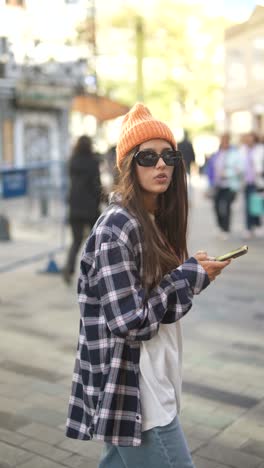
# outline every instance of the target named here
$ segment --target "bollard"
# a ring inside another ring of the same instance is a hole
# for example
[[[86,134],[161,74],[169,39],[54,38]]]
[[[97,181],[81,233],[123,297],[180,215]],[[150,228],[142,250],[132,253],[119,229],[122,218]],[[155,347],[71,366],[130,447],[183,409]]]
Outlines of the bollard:
[[[10,235],[9,221],[8,220],[4,215],[0,215],[0,241],[9,241],[11,240]]]
[[[48,263],[45,269],[40,271],[39,272],[39,273],[52,274],[61,274],[61,271],[57,264],[55,259],[53,255],[50,255],[50,257],[48,261]]]

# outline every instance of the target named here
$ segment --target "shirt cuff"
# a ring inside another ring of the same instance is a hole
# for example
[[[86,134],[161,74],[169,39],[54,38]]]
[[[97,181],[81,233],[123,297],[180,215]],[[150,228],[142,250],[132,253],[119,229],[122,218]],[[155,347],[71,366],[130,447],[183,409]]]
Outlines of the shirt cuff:
[[[210,281],[206,271],[194,257],[191,257],[179,267],[177,269],[181,271],[184,277],[188,282],[193,294],[197,295],[209,285]]]

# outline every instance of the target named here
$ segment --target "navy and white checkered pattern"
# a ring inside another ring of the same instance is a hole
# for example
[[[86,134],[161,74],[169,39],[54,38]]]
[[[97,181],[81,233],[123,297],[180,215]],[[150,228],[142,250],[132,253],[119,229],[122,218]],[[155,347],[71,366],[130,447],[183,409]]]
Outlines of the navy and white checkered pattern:
[[[194,258],[190,258],[181,266],[163,277],[159,284],[152,290],[147,299],[141,283],[142,273],[142,235],[139,224],[133,216],[117,204],[111,204],[95,225],[86,243],[81,260],[81,270],[78,285],[79,301],[81,314],[79,339],[70,400],[66,436],[73,438],[88,440],[93,437],[116,445],[137,446],[141,444],[141,414],[139,384],[139,372],[140,340],[150,340],[158,331],[160,323],[171,323],[177,321],[188,312],[192,305],[193,294],[197,294],[210,283],[207,274]]]

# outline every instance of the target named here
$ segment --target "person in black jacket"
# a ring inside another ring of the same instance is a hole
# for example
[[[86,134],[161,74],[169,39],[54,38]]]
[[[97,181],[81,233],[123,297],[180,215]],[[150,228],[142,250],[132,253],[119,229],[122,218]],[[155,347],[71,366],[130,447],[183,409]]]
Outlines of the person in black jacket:
[[[69,202],[69,221],[72,233],[72,243],[69,250],[65,267],[63,270],[63,278],[69,284],[75,269],[75,264],[77,255],[84,237],[84,231],[86,226],[92,227],[100,214],[99,209],[101,189],[99,166],[96,156],[93,152],[91,139],[88,136],[84,135],[78,139],[71,156],[69,166],[70,183]]]
[[[187,130],[184,129],[183,135],[183,139],[182,141],[178,143],[178,148],[181,152],[183,156],[185,167],[187,174],[188,194],[189,200],[191,203],[192,193],[191,172],[191,168],[195,163],[195,155],[192,143],[191,144]]]
[[[178,149],[182,152],[185,163],[186,171],[190,176],[191,166],[194,162],[195,164],[195,155],[192,143],[191,144],[187,130],[184,130],[183,140],[182,141],[178,143]]]

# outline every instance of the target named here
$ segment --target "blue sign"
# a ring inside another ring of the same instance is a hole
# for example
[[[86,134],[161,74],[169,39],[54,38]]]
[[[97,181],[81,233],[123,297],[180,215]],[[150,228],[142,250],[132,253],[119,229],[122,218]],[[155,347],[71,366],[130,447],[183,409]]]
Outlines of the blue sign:
[[[2,173],[2,198],[12,198],[16,197],[25,196],[27,192],[27,171],[24,169],[12,169],[6,170]]]

